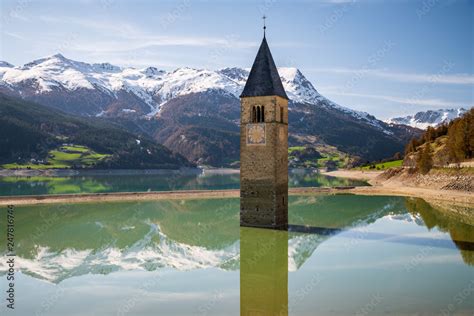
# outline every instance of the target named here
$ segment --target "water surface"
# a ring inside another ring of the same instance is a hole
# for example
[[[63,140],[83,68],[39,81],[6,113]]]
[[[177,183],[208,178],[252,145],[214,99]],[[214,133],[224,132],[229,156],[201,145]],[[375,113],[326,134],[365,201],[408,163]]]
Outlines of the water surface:
[[[240,177],[238,173],[224,173],[185,171],[180,172],[164,171],[157,174],[150,174],[138,172],[124,174],[120,172],[109,171],[111,173],[101,174],[93,174],[87,173],[83,175],[56,177],[42,176],[20,177],[0,177],[0,196],[27,195],[54,194],[83,193],[128,192],[163,191],[176,190],[195,190],[240,189]],[[289,172],[289,187],[314,187],[355,186],[368,185],[365,181],[338,178],[322,175],[316,172],[300,170],[295,170]]]
[[[234,315],[242,314],[319,315],[472,315],[474,311],[474,225],[472,217],[462,215],[474,210],[431,205],[420,199],[396,197],[337,196],[291,196],[289,202],[290,232],[239,227],[239,199],[210,199],[24,206],[15,209],[16,223],[16,314],[21,315]],[[0,293],[6,293],[5,275],[6,263],[4,259],[0,263]],[[3,255],[6,236],[0,234]],[[6,224],[3,215],[0,222],[3,231]]]

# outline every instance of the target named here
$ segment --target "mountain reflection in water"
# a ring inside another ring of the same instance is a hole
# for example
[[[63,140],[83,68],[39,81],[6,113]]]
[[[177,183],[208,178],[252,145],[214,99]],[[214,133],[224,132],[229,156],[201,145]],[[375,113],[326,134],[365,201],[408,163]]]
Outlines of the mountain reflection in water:
[[[19,177],[12,176],[0,177],[0,196],[21,195],[66,194],[118,192],[136,192],[182,190],[195,190],[240,189],[240,178],[238,173],[228,173],[208,172],[200,173],[196,171],[163,171],[156,173],[121,172],[95,173],[91,171],[81,175],[67,176],[41,176]],[[361,186],[368,185],[365,181],[346,179],[322,175],[310,170],[294,170],[289,172],[289,186],[294,187],[324,187],[347,186]]]
[[[71,277],[90,273],[97,274],[108,274],[115,271],[140,269],[151,270],[166,268],[185,270],[215,267],[225,270],[237,270],[242,263],[243,245],[242,232],[239,227],[239,199],[200,199],[194,200],[156,201],[60,205],[45,205],[16,207],[16,235],[18,268],[24,273],[56,284]],[[336,196],[298,196],[290,198],[290,231],[286,234],[287,242],[275,243],[286,249],[288,260],[287,266],[289,271],[297,271],[321,244],[335,235],[352,240],[357,239],[397,242],[404,244],[424,244],[435,247],[458,248],[465,263],[473,265],[474,225],[455,212],[450,213],[433,207],[421,199],[394,197],[372,197],[340,195]],[[359,232],[360,229],[383,218],[390,220],[411,223],[426,230],[436,229],[449,235],[451,239],[413,236],[408,237],[395,233],[377,232]],[[263,230],[246,233],[256,240],[270,234]],[[0,267],[3,274],[6,270],[6,264],[1,262]],[[6,236],[2,233],[0,242],[5,245]]]
[[[139,315],[190,315],[255,315],[344,315],[355,313],[370,315],[390,314],[413,315],[422,311],[430,315],[439,314],[449,306],[452,314],[472,314],[472,300],[454,301],[457,294],[472,288],[474,226],[471,209],[427,203],[420,199],[396,197],[341,195],[320,195],[316,196],[291,196],[289,200],[289,232],[239,227],[239,198],[198,199],[17,206],[15,210],[16,276],[18,314],[25,315],[120,315],[124,314]],[[0,276],[7,272],[6,259],[0,262]],[[0,234],[0,243],[6,245],[6,235]],[[0,227],[6,227],[5,217],[0,218]],[[2,281],[0,290],[6,290]]]

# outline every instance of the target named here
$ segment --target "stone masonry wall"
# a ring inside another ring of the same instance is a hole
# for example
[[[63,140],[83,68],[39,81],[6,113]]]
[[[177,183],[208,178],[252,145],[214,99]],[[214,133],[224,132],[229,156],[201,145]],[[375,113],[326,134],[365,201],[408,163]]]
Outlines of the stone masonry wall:
[[[288,111],[287,100],[277,96],[268,96],[264,97],[257,97],[241,98],[241,155],[240,159],[241,165],[241,225],[280,228],[286,228],[288,221],[288,127]],[[247,144],[246,125],[251,124],[250,119],[251,108],[255,105],[265,105],[265,122],[266,138],[265,145],[257,145]],[[280,108],[284,109],[283,123],[280,122]]]

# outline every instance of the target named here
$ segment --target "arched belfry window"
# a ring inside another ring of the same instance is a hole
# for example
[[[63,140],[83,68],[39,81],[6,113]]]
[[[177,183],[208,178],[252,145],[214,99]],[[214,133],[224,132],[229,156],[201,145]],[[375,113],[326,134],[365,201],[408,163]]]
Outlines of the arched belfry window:
[[[283,107],[280,107],[280,122],[283,123],[284,119],[284,111]]]
[[[265,110],[264,106],[256,105],[258,106],[253,106],[250,115],[250,121],[253,123],[260,123],[265,122]]]

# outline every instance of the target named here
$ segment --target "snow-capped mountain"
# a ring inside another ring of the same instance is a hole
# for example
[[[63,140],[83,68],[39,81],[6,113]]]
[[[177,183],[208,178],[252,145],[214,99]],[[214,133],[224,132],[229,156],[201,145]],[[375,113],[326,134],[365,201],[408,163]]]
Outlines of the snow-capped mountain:
[[[92,64],[72,60],[57,54],[16,67],[6,62],[0,62],[0,93],[34,102],[72,114],[89,117],[100,117],[127,120],[126,126],[139,133],[145,132],[161,143],[197,163],[216,165],[238,160],[238,133],[240,118],[239,99],[250,70],[239,68],[226,68],[218,70],[197,69],[184,67],[169,72],[152,67],[142,68],[119,67],[108,63]],[[404,145],[417,131],[405,126],[387,124],[364,112],[355,111],[337,104],[322,96],[308,79],[296,68],[282,68],[278,70],[289,100],[290,146],[332,146],[345,153],[368,160],[386,158],[403,149]]]
[[[424,129],[428,128],[430,126],[435,127],[443,123],[447,123],[463,115],[467,111],[463,107],[458,109],[448,109],[430,110],[422,112],[419,112],[414,115],[408,115],[410,116],[392,118],[385,121],[386,123],[391,124],[401,124],[406,125],[417,128]]]
[[[108,274],[116,271],[147,270],[151,271],[166,268],[170,268],[183,271],[210,268],[217,268],[225,270],[234,270],[239,269],[240,261],[240,241],[238,240],[222,249],[207,249],[206,247],[190,245],[173,240],[163,233],[159,226],[148,222],[150,229],[141,239],[123,250],[112,245],[101,249],[89,249],[79,250],[72,248],[68,248],[61,250],[53,250],[46,246],[39,246],[35,249],[35,253],[30,257],[17,256],[17,261],[21,271],[28,275],[54,283],[58,283],[73,276],[78,276],[89,273],[96,274]],[[289,271],[297,271],[311,255],[321,243],[330,237],[307,234],[296,235],[289,239],[288,255]],[[6,264],[0,261],[0,275],[4,274],[8,269]],[[122,227],[122,230],[132,230],[136,227]]]
[[[87,90],[97,90],[112,98],[108,101],[113,105],[120,101],[120,93],[126,93],[137,98],[150,107],[142,111],[138,109],[120,108],[121,112],[130,113],[152,115],[159,112],[163,104],[172,99],[184,95],[212,90],[222,90],[233,96],[238,98],[245,84],[249,71],[241,68],[228,68],[217,70],[196,69],[185,67],[168,72],[151,67],[141,69],[117,67],[108,63],[90,64],[69,59],[60,54],[36,60],[19,67],[15,67],[7,62],[0,62],[0,84],[23,95],[28,94],[25,90],[32,91],[37,95],[49,95],[57,91],[77,92]],[[295,102],[315,104],[324,101],[330,106],[336,107],[360,119],[366,120],[375,126],[380,126],[375,119],[366,113],[355,111],[337,105],[322,97],[318,92],[297,68],[290,68],[282,67],[278,69],[285,89],[291,101]],[[108,107],[105,103],[100,110],[86,115],[102,115],[114,113],[117,109]]]
[[[239,261],[239,241],[223,249],[215,250],[209,250],[204,247],[188,245],[169,239],[156,224],[149,223],[150,229],[146,235],[126,249],[122,249],[112,246],[101,249],[93,249],[77,250],[72,248],[56,251],[44,246],[39,246],[32,258],[16,257],[23,273],[54,283],[58,283],[68,278],[89,273],[100,273],[107,274],[115,271],[142,270],[154,270],[162,268],[171,268],[179,270],[189,270],[213,267],[220,268],[224,266],[229,266],[232,261]],[[7,271],[7,266],[0,262],[0,271]],[[134,227],[126,227],[122,229],[134,229]],[[156,243],[152,238],[159,239]]]
[[[96,108],[84,108],[77,104],[77,109],[69,109],[75,113],[91,116],[107,115],[112,116],[123,113],[133,113],[137,115],[155,114],[159,111],[162,104],[171,99],[181,95],[215,89],[222,89],[237,97],[241,89],[240,84],[219,72],[206,70],[187,68],[181,68],[168,72],[151,67],[141,69],[131,68],[123,68],[106,63],[96,64],[89,64],[68,59],[60,54],[36,60],[23,66],[13,67],[5,62],[0,63],[0,85],[12,92],[16,91],[25,98],[41,99],[47,96],[60,95],[64,92],[68,93],[70,97],[84,92],[98,96],[95,101]],[[130,102],[131,98],[135,102]]]

